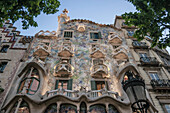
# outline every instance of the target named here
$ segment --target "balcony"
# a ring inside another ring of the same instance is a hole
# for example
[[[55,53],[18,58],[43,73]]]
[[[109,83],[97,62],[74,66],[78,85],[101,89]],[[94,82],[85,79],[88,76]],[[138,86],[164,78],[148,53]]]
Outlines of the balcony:
[[[60,63],[55,66],[55,71],[54,76],[61,77],[71,77],[73,74],[72,75],[73,71],[73,66],[72,68],[71,64],[65,63]]]
[[[122,44],[122,40],[118,35],[112,34],[113,35],[109,35],[108,40],[109,38],[109,43],[113,45],[121,45]]]
[[[155,57],[141,57],[140,59],[141,65],[154,65],[158,66],[159,64],[159,63]]]
[[[124,59],[128,59],[128,57],[126,49],[123,47],[121,46],[117,48],[113,51],[113,58],[116,59],[123,60]]]
[[[40,56],[38,57],[42,58],[43,61],[45,57],[46,59],[46,55],[47,56],[50,54],[51,48],[45,44],[43,43],[39,43],[37,47],[35,48],[35,52],[32,54],[35,56]]]
[[[154,90],[160,91],[164,91],[162,90],[166,91],[170,91],[170,80],[168,79],[161,79],[157,80],[151,80],[151,82],[150,82]]]
[[[73,46],[72,48],[71,43],[63,43],[63,44],[59,49],[59,51],[58,56],[63,57],[72,57],[73,55]]]
[[[143,42],[133,41],[132,44],[134,48],[138,49],[142,48],[140,49],[147,49],[148,47],[145,42]]]
[[[91,55],[89,55],[93,58],[104,58],[105,56],[103,48],[99,47],[99,45],[94,45],[91,49]]]
[[[123,101],[124,100],[121,100],[121,99],[117,92],[109,91],[105,89],[97,90],[90,90],[86,91],[86,90],[81,91],[83,90],[77,91],[73,90],[69,90],[61,88],[60,89],[49,91],[46,92],[46,95],[44,95],[44,98],[48,98],[56,95],[62,95],[72,99],[76,99],[80,98],[83,94],[84,95],[88,98],[91,99],[97,99],[104,96],[109,96],[113,98]]]
[[[92,68],[92,77],[97,78],[108,78],[108,69],[106,65],[102,64],[96,64],[98,65],[94,65]]]

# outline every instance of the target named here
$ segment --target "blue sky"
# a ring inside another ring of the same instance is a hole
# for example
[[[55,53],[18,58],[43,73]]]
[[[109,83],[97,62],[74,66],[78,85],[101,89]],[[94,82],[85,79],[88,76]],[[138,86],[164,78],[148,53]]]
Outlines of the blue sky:
[[[38,27],[34,28],[35,27],[30,27],[30,28],[26,30],[22,30],[22,26],[21,21],[18,21],[13,25],[17,27],[17,30],[21,31],[21,35],[30,35],[34,36],[35,34],[41,30],[57,31],[58,21],[57,18],[58,18],[58,14],[59,16],[65,8],[69,11],[68,15],[69,15],[71,19],[85,19],[93,21],[99,23],[108,24],[112,24],[114,23],[114,19],[116,15],[120,15],[124,13],[125,12],[135,11],[135,7],[131,4],[125,0],[59,0],[61,4],[59,8],[59,12],[55,13],[57,14],[49,15],[41,14],[35,19],[38,23]]]
[[[93,21],[98,23],[107,24],[113,24],[116,15],[120,15],[126,12],[133,12],[135,11],[135,7],[130,3],[126,0],[59,0],[61,4],[59,8],[59,12],[55,13],[57,14],[50,15],[52,14],[48,15],[42,14],[40,15],[36,18],[35,19],[38,23],[38,27],[34,28],[35,27],[30,27],[30,28],[26,30],[22,30],[22,26],[21,21],[18,21],[13,25],[17,27],[17,30],[21,31],[21,35],[29,35],[33,36],[38,32],[41,30],[57,31],[58,21],[58,17],[62,12],[65,8],[69,11],[68,15],[69,15],[71,19],[85,19]],[[170,52],[170,48],[168,48],[169,53]]]

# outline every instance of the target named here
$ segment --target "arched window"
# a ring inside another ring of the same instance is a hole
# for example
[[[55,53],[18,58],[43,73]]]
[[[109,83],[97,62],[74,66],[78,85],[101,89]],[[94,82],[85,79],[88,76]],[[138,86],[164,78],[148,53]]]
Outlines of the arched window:
[[[106,110],[104,105],[93,105],[89,107],[91,108],[90,109],[89,112],[92,113],[106,113]]]
[[[80,113],[87,113],[87,107],[85,102],[82,102],[80,105]]]
[[[25,101],[22,101],[18,109],[17,113],[30,113],[29,106]],[[16,111],[16,107],[17,109],[18,102],[16,102],[10,112],[11,113],[15,113]]]
[[[57,104],[54,103],[54,104],[49,105],[45,111],[44,113],[57,113]]]
[[[58,113],[77,113],[77,107],[73,105],[69,104],[62,104],[60,107],[60,112]]]
[[[39,73],[37,69],[32,67],[32,68],[27,71],[19,86],[18,91],[18,93],[26,93],[32,95],[36,93],[39,87],[40,81]]]
[[[117,109],[112,105],[109,105],[109,113],[119,113]]]

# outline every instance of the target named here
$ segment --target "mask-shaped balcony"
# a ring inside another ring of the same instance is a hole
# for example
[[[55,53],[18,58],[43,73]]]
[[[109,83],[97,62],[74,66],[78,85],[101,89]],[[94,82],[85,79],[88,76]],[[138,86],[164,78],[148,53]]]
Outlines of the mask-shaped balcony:
[[[72,68],[71,64],[63,62],[58,64],[54,67],[55,71],[54,76],[63,77],[71,77],[73,74],[72,75],[73,71],[73,66]]]
[[[134,48],[138,49],[143,48],[143,49],[147,49],[148,47],[145,42],[143,42],[133,41],[132,44]]]
[[[89,55],[93,58],[104,58],[105,56],[103,49],[98,45],[94,45],[93,47],[92,45],[91,51],[91,55]]]
[[[108,36],[109,42],[110,44],[117,45],[121,45],[122,43],[122,39],[117,35],[113,34]]]
[[[73,46],[72,48],[71,43],[63,43],[63,44],[59,49],[59,51],[58,56],[63,57],[72,57],[73,55]]]
[[[108,78],[109,77],[108,74],[108,69],[106,65],[102,64],[99,64],[92,66],[91,70],[92,68],[91,73],[92,77],[97,78]]]
[[[126,50],[122,47],[121,46],[117,48],[113,51],[113,58],[116,59],[123,60],[128,59],[128,56]]]
[[[51,50],[51,48],[45,44],[43,43],[42,43],[38,44],[39,45],[35,48],[35,52],[33,54],[34,56],[45,57],[49,55]]]
[[[159,65],[159,64],[158,60],[154,57],[140,57],[141,66],[142,65]]]

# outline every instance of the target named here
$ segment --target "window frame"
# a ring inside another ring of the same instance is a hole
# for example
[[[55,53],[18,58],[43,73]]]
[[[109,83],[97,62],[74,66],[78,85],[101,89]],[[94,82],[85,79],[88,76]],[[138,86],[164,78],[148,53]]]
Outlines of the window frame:
[[[9,49],[10,45],[3,45],[2,46],[0,50],[0,53],[7,53],[8,49]],[[7,47],[8,46],[8,48],[5,48],[6,52],[5,50],[4,52],[4,47]]]
[[[95,41],[95,42],[98,41],[102,40],[102,32],[100,31],[89,31],[89,39]],[[91,33],[98,33],[98,37],[99,37],[101,38],[95,39],[91,38]],[[100,33],[100,34],[99,35],[99,33]]]
[[[8,63],[8,62],[3,62],[4,61],[0,62],[0,73],[3,73]],[[2,64],[5,63],[5,66]],[[1,67],[1,65],[3,65],[3,67]],[[1,69],[2,68],[2,69]]]
[[[157,71],[149,71],[148,73],[151,80],[156,80],[160,80],[160,79],[159,75]],[[154,74],[154,79],[153,78],[152,78],[150,74]],[[157,77],[155,77],[155,73],[157,76]],[[155,79],[156,78],[159,77],[157,78],[159,79]]]
[[[72,30],[64,30],[63,33],[62,38],[68,40],[73,39],[74,35],[74,31]],[[72,32],[72,37],[64,37],[65,33],[66,32]]]

